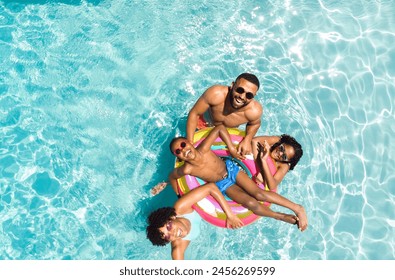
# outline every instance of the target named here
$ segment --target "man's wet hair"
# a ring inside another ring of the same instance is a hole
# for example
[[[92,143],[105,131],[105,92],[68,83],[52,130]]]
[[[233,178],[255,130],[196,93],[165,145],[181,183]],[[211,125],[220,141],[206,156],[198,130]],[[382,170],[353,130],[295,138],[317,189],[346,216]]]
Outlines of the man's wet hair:
[[[293,170],[295,166],[296,166],[303,154],[302,146],[297,142],[295,138],[291,136],[286,134],[282,134],[280,140],[274,144],[273,145],[270,150],[272,151],[277,147],[282,144],[286,144],[291,146],[294,148],[295,152],[294,157],[289,161],[290,169],[291,170]]]
[[[147,238],[151,241],[153,245],[158,246],[164,246],[170,242],[168,241],[163,238],[163,233],[158,229],[164,226],[171,218],[176,216],[176,212],[174,208],[172,207],[164,207],[156,210],[151,213],[147,219],[148,225],[146,229]]]
[[[243,73],[241,74],[236,78],[235,83],[242,78],[256,85],[259,90],[260,84],[259,80],[254,74],[248,73]]]
[[[175,141],[180,140],[178,139],[183,139],[187,141],[188,140],[184,137],[176,137],[174,138],[173,138],[169,145],[170,150],[171,154],[172,152],[173,154],[172,147]]]

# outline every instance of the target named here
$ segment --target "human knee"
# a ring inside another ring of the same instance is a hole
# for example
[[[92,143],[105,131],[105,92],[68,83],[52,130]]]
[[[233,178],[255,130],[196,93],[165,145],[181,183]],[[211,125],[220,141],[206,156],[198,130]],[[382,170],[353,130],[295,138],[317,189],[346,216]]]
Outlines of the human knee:
[[[262,190],[258,191],[255,194],[255,196],[257,200],[263,202],[268,201],[268,191]]]
[[[259,209],[259,202],[257,200],[253,199],[250,199],[244,202],[246,203],[243,203],[243,206],[248,209],[255,213],[256,210]]]

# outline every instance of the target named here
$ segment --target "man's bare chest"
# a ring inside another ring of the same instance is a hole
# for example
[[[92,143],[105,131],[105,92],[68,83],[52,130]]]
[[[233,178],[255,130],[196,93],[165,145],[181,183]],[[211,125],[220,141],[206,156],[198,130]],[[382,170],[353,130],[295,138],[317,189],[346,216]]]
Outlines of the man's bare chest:
[[[223,111],[223,107],[221,108],[216,108],[211,110],[211,115],[213,124],[216,125],[222,124],[226,127],[236,127],[240,126],[240,125],[248,122],[248,120],[245,115],[245,111],[236,111],[228,113],[224,110]]]

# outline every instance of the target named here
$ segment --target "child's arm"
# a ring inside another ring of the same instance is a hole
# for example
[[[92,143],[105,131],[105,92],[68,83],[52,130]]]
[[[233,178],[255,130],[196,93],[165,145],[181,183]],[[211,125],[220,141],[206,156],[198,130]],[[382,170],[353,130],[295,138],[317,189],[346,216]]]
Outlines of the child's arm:
[[[179,196],[179,194],[177,186],[177,179],[180,178],[186,174],[184,169],[182,165],[181,167],[176,168],[169,174],[168,178],[168,182],[163,182],[159,183],[151,189],[151,194],[154,196],[158,194],[164,190],[169,181],[173,189],[177,196]]]
[[[241,160],[245,159],[245,155],[244,157],[241,153],[238,153],[236,148],[232,142],[230,137],[229,133],[224,125],[220,125],[218,126],[219,132],[219,134],[221,138],[225,143],[227,146],[229,151],[232,156],[233,157],[238,159]]]
[[[177,179],[178,179],[186,175],[187,174],[185,171],[184,164],[183,166],[176,168],[170,173],[168,179],[173,189],[177,196],[179,196],[180,195],[178,190]]]
[[[225,143],[227,145],[228,149],[232,156],[241,160],[245,158],[244,157],[237,153],[237,149],[236,148],[233,144],[231,140],[230,136],[226,128],[222,124],[213,128],[209,134],[204,141],[200,144],[199,148],[203,150],[207,150],[211,149],[211,146],[218,137],[222,137],[221,138]]]

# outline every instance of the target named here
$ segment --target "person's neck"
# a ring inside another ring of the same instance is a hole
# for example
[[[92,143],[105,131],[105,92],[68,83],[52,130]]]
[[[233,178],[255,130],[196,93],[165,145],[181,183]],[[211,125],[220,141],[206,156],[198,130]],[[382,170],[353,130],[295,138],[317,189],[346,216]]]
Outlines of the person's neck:
[[[195,151],[195,157],[192,159],[188,159],[190,160],[186,161],[192,165],[198,165],[200,164],[202,160],[202,156],[201,152],[197,149]]]
[[[186,236],[190,233],[191,229],[191,224],[190,220],[189,220],[186,218],[182,216],[179,216],[181,217],[177,217],[179,218],[181,223],[183,223],[186,229],[187,229]]]

